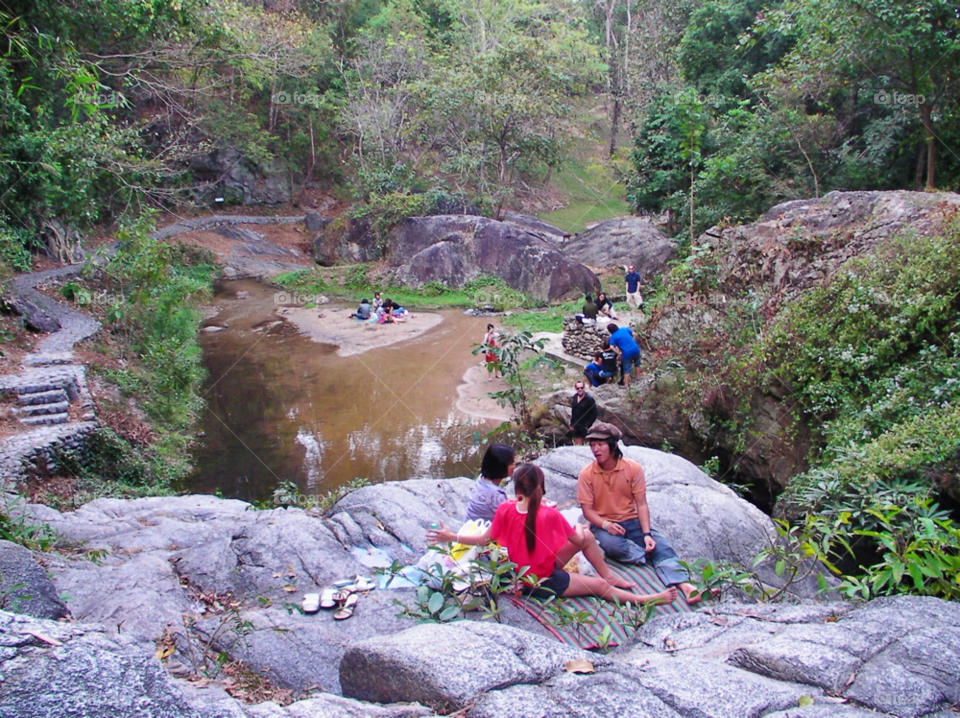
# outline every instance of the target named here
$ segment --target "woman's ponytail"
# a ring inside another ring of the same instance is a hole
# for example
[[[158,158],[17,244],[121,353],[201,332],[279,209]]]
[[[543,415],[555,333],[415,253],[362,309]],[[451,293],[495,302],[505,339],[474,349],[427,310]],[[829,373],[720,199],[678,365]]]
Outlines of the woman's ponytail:
[[[532,554],[536,546],[536,523],[537,515],[544,492],[544,485],[545,479],[542,471],[537,465],[526,463],[517,468],[514,473],[514,483],[516,493],[527,498],[528,502],[528,509],[525,521],[525,529],[527,549]]]

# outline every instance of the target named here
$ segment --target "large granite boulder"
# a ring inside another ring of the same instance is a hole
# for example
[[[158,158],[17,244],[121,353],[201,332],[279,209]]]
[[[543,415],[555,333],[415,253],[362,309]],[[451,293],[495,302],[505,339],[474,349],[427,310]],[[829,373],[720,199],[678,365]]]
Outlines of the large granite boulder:
[[[451,624],[410,628],[400,633],[359,642],[349,648],[340,665],[341,679],[344,695],[368,701],[412,701],[428,704],[443,712],[462,707],[484,692],[519,684],[538,684],[562,672],[567,661],[588,658],[584,651],[567,647],[556,641],[539,637],[511,627],[493,623],[462,622]]]
[[[565,256],[551,243],[513,223],[501,222],[481,217],[452,215],[408,218],[395,227],[388,237],[386,258],[395,269],[395,280],[403,285],[418,288],[428,282],[439,282],[458,287],[485,274],[500,277],[511,287],[544,301],[574,297],[600,289],[599,280],[590,270]]]
[[[0,674],[4,683],[0,695],[0,718],[49,718],[53,716],[110,716],[114,718],[166,718],[170,716],[199,718],[200,714],[189,705],[161,664],[154,656],[124,636],[97,626],[59,623],[20,616],[0,611]]]
[[[552,242],[561,243],[565,241],[570,237],[569,233],[545,222],[534,216],[521,214],[511,211],[504,212],[503,221],[514,224],[544,239]]]
[[[682,558],[690,562],[700,558],[714,561],[723,560],[733,562],[748,570],[753,569],[753,560],[775,536],[775,529],[771,519],[754,506],[683,458],[656,450],[635,446],[626,446],[623,451],[626,457],[637,461],[643,466],[647,484],[647,495],[653,526],[666,535]],[[536,460],[546,475],[547,495],[561,506],[576,504],[576,482],[580,471],[594,459],[589,448],[584,446],[557,449]],[[811,596],[817,591],[814,582],[810,580],[792,588],[798,595]],[[764,581],[774,584],[778,581],[771,566],[761,565],[757,570]]]
[[[206,186],[200,198],[204,202],[212,204],[216,197],[222,197],[231,203],[247,205],[264,204],[280,204],[292,201],[293,186],[288,172],[279,159],[264,166],[260,166],[233,148],[222,148],[190,158],[187,165],[195,181]]]
[[[651,654],[693,658],[728,665],[777,681],[809,686],[808,695],[818,694],[821,690],[883,713],[904,717],[939,714],[960,701],[960,605],[934,598],[902,596],[875,600],[857,609],[842,603],[821,606],[721,606],[710,612],[664,617],[645,626],[632,638],[633,647],[625,647],[623,659],[634,664],[651,659]],[[809,715],[834,715],[814,712]]]
[[[774,206],[756,222],[736,227],[713,227],[698,238],[698,244],[715,247],[719,266],[718,282],[729,289],[751,284],[762,285],[782,301],[820,283],[847,260],[867,253],[883,240],[898,235],[907,229],[921,235],[937,231],[960,204],[960,194],[901,191],[848,192],[834,191],[816,199],[790,201]]]
[[[70,615],[66,605],[61,601],[53,584],[44,569],[39,565],[31,552],[23,547],[8,541],[0,540],[0,609],[40,618],[56,620]]]
[[[667,263],[677,257],[677,247],[667,234],[648,218],[627,216],[604,221],[582,233],[563,247],[564,254],[575,261],[595,268],[618,267],[622,269],[624,265],[634,265],[637,272],[646,278],[666,272]]]

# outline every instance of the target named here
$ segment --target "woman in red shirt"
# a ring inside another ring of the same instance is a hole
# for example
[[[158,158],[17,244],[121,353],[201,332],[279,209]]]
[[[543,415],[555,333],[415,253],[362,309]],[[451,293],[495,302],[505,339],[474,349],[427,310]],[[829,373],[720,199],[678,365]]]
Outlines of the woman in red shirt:
[[[490,529],[483,535],[460,536],[444,527],[426,532],[430,544],[453,541],[470,545],[482,545],[494,540],[507,549],[511,561],[519,567],[530,567],[523,577],[528,586],[525,591],[539,598],[553,596],[598,596],[605,599],[617,598],[621,603],[658,602],[673,602],[677,597],[676,588],[670,587],[657,594],[636,594],[625,589],[635,588],[636,584],[616,576],[607,565],[592,533],[579,526],[574,529],[556,509],[541,505],[544,492],[544,474],[535,464],[523,464],[514,471],[513,478],[517,498],[503,503],[498,507]],[[561,568],[580,550],[600,574],[595,576],[568,573]],[[536,586],[527,581],[529,577],[540,585]]]

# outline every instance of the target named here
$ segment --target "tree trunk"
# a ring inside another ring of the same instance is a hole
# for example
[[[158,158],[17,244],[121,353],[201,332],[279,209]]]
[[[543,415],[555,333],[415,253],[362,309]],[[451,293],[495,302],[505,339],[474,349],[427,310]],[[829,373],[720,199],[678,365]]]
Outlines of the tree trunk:
[[[918,142],[918,150],[914,184],[916,191],[921,191],[923,187],[924,172],[927,149],[925,142]]]
[[[927,159],[926,188],[929,192],[935,189],[936,138],[934,133],[932,119],[932,106],[926,102],[919,105],[920,115],[924,130],[927,148]]]
[[[613,98],[613,102],[609,148],[609,156],[613,158],[616,148],[616,142],[620,111],[620,101],[619,96],[615,95]]]

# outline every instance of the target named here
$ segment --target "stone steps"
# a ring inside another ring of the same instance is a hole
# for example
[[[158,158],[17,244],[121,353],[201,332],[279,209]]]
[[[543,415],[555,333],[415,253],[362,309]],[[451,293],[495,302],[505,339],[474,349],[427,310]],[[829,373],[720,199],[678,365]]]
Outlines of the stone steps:
[[[65,402],[69,402],[69,397],[66,391],[62,388],[36,392],[25,392],[21,390],[18,397],[19,403],[23,406],[27,406]]]
[[[69,401],[61,401],[59,402],[39,404],[25,406],[19,411],[23,416],[30,417],[43,415],[64,414],[68,411],[69,405]]]
[[[30,416],[20,419],[21,423],[32,426],[41,425],[48,425],[63,424],[69,421],[69,414],[65,411],[61,413],[49,414],[43,414]]]

